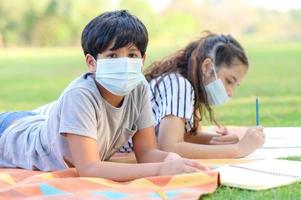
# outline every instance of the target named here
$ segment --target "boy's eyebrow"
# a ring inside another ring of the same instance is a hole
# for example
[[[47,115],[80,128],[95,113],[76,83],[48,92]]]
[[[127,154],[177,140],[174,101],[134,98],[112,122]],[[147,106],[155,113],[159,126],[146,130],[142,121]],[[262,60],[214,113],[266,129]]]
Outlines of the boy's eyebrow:
[[[131,48],[128,50],[133,51],[140,51],[136,48]]]
[[[140,52],[139,49],[138,49],[134,47],[132,48],[127,49],[131,52]]]
[[[129,51],[140,51],[138,49],[134,47],[135,48],[129,48]],[[113,48],[106,50],[109,52],[115,52],[117,50],[115,49],[111,49]]]

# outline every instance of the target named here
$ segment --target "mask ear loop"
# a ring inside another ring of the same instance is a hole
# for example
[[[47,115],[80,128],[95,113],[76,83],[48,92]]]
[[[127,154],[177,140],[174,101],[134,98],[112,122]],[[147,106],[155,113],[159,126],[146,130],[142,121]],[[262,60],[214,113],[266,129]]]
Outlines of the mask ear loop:
[[[92,55],[93,60],[95,65],[97,66],[97,61]]]
[[[92,73],[96,73],[98,69],[98,64],[96,59],[92,56],[94,64],[95,64],[96,68],[95,72]]]
[[[225,133],[226,131],[227,133],[227,128],[223,125],[221,125],[217,123],[216,124],[219,129],[223,129]],[[217,74],[215,69],[215,65],[213,63],[212,65],[213,69],[216,80],[218,80]]]
[[[212,64],[212,66],[216,80],[218,80],[217,74],[215,68],[214,64]]]

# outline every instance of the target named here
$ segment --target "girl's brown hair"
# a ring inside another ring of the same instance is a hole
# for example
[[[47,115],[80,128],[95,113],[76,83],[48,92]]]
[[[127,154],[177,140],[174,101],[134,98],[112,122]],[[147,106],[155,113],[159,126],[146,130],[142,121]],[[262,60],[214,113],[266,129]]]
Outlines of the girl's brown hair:
[[[211,58],[213,60],[218,71],[220,66],[224,63],[226,67],[230,67],[234,60],[237,59],[244,65],[248,67],[248,60],[244,50],[237,40],[236,40],[230,35],[218,35],[208,31],[204,32],[205,36],[200,38],[201,39],[192,42],[183,49],[176,52],[158,62],[153,62],[145,71],[145,78],[149,81],[160,76],[155,86],[155,93],[159,82],[163,80],[164,77],[170,73],[176,73],[180,74],[190,82],[194,90],[195,97],[193,113],[194,120],[194,124],[190,132],[194,134],[198,127],[198,122],[202,120],[204,116],[208,118],[207,113],[208,111],[210,122],[213,122],[218,125],[214,117],[212,109],[209,104],[203,78],[202,65],[203,61],[207,58]]]

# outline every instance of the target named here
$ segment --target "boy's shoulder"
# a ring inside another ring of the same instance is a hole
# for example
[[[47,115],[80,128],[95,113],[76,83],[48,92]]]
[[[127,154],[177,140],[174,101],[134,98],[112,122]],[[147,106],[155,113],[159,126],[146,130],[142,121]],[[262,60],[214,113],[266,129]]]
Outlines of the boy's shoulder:
[[[71,90],[75,89],[79,89],[88,90],[92,92],[97,92],[97,87],[95,82],[92,77],[92,74],[90,73],[84,73],[70,83],[64,91],[63,93],[65,93]]]
[[[81,75],[70,83],[61,94],[61,98],[74,98],[74,100],[78,100],[79,101],[85,99],[95,99],[94,101],[101,98],[99,98],[100,95],[97,88],[96,84],[90,73],[86,73]]]

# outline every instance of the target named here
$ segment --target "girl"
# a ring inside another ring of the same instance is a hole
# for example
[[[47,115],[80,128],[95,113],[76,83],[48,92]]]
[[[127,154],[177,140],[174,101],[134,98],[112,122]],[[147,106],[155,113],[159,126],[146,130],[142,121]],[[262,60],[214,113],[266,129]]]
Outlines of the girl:
[[[150,67],[146,69],[145,76],[149,83],[149,90],[159,147],[163,150],[175,152],[182,156],[189,158],[236,158],[246,156],[264,144],[264,135],[261,127],[255,127],[248,129],[240,141],[236,134],[229,134],[225,128],[216,135],[208,134],[203,132],[199,123],[204,117],[207,111],[210,121],[218,125],[213,115],[213,111],[211,106],[219,105],[227,101],[233,94],[235,87],[239,85],[246,74],[248,70],[248,60],[242,47],[231,35],[219,35],[207,32],[205,36],[196,41],[190,43],[184,49],[180,50],[158,62],[152,63]]]

